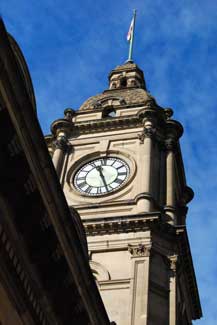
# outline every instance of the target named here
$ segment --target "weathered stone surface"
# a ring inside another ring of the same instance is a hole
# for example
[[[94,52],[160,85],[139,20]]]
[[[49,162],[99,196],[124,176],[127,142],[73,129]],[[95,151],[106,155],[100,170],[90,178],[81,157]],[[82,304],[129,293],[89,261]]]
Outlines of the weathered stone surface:
[[[154,98],[145,90],[140,88],[134,88],[128,89],[124,88],[126,89],[118,89],[110,90],[98,95],[91,97],[86,101],[84,102],[80,108],[80,110],[90,110],[97,109],[97,105],[98,103],[98,108],[103,108],[103,101],[107,100],[111,100],[116,98],[120,100],[121,101],[114,106],[121,106],[139,104],[137,105],[143,104],[145,104]],[[121,100],[124,100],[124,103],[122,104]]]

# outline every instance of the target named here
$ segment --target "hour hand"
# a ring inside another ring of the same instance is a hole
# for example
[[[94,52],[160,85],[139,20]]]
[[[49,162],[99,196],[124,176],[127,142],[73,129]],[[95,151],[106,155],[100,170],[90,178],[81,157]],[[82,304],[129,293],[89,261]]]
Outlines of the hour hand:
[[[102,171],[102,166],[97,166],[96,168],[99,173],[103,183],[107,191],[108,191],[108,188],[106,183],[105,178]]]

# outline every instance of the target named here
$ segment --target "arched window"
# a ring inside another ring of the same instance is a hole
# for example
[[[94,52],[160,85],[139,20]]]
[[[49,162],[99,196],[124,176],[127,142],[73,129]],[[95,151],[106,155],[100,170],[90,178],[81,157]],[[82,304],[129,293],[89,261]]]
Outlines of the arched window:
[[[127,81],[126,77],[121,77],[120,82],[120,87],[122,88],[123,86],[123,88],[127,86]]]

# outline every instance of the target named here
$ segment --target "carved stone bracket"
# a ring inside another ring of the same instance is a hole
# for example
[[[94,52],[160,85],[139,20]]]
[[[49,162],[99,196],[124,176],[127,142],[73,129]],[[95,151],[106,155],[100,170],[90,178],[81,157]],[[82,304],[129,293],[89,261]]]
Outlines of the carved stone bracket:
[[[171,255],[173,256],[168,256],[169,262],[169,266],[172,273],[174,275],[176,274],[177,266],[178,256],[176,255]]]
[[[140,140],[140,144],[143,144],[144,143],[145,135],[143,132],[138,134],[138,139]]]
[[[54,144],[54,148],[56,149],[60,149],[64,151],[66,151],[68,148],[68,142],[66,137],[64,136],[60,136],[62,137],[59,137],[55,140],[53,144]]]
[[[148,137],[149,138],[153,138],[156,132],[156,129],[153,127],[145,127],[142,133],[138,134],[138,137],[140,141],[140,144],[143,144],[144,143],[144,139]]]
[[[177,145],[176,141],[174,140],[176,139],[170,138],[168,139],[166,139],[164,143],[165,147],[166,150],[169,151],[176,151]]]
[[[151,246],[145,246],[144,244],[132,245],[129,244],[128,246],[128,250],[132,256],[133,257],[149,257],[150,255]]]

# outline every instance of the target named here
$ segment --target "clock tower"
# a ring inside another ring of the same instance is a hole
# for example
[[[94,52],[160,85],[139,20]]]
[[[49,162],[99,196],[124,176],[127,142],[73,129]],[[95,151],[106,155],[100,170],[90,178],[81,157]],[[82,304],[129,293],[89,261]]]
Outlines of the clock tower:
[[[147,90],[143,73],[134,62],[127,63],[117,67],[109,73],[109,88],[103,92],[86,100],[77,112],[66,108],[64,118],[54,121],[51,128],[52,136],[46,136],[48,147],[53,157],[53,161],[69,206],[77,209],[85,227],[88,242],[90,265],[110,319],[118,325],[182,325],[192,324],[192,320],[201,318],[201,308],[186,228],[187,203],[193,198],[193,191],[187,186],[179,141],[183,131],[182,125],[172,118],[172,109],[160,107]]]

